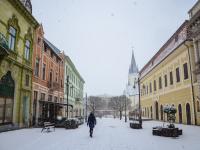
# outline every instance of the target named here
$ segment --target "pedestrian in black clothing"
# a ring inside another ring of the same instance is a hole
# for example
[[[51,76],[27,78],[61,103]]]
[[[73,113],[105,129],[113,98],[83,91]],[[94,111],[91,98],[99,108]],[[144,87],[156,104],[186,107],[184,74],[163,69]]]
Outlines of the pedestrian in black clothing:
[[[89,132],[90,132],[90,136],[91,138],[93,134],[93,130],[96,124],[96,116],[95,118],[94,113],[91,112],[88,118],[87,126],[88,124],[90,129]]]

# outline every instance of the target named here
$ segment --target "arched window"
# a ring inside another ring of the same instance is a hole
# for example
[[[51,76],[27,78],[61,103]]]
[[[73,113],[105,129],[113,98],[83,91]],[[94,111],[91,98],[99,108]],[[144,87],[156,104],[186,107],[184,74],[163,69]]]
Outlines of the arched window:
[[[31,45],[29,40],[26,40],[25,45],[24,54],[24,58],[27,60],[29,60],[30,56],[30,45]]]

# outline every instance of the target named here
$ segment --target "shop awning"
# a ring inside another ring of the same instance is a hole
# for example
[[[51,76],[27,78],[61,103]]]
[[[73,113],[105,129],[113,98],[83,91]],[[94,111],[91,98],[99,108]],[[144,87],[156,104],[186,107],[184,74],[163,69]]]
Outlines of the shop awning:
[[[45,103],[57,105],[62,106],[69,106],[73,108],[73,105],[64,103],[59,103],[50,101],[40,100],[38,101],[41,103]]]

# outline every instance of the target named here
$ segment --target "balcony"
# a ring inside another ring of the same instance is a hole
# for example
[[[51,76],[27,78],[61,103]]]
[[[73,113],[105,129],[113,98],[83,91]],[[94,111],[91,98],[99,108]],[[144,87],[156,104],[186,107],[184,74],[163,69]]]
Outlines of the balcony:
[[[81,104],[82,102],[80,97],[76,97],[75,100],[75,104]]]
[[[49,87],[49,92],[57,91],[61,88],[60,87],[59,83],[55,82],[52,82],[48,81],[47,84],[48,89]]]
[[[9,50],[8,52],[9,47],[8,46],[8,42],[5,37],[1,32],[0,34],[0,58],[2,58],[8,55],[9,55]]]

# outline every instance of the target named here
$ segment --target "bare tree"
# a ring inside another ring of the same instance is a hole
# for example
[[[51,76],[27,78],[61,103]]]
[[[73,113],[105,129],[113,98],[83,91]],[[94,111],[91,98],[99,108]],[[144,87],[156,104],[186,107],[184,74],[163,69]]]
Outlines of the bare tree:
[[[95,96],[90,96],[88,99],[88,104],[90,111],[95,112],[95,110],[104,109],[106,107],[107,103],[103,100],[102,99],[102,98]]]
[[[125,109],[126,106],[126,109],[130,108],[130,105],[131,103],[129,99],[127,99],[125,95],[120,95],[122,96],[116,96],[111,98],[108,104],[108,107],[120,113],[120,121],[122,118],[122,113]]]

